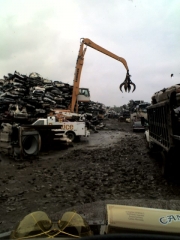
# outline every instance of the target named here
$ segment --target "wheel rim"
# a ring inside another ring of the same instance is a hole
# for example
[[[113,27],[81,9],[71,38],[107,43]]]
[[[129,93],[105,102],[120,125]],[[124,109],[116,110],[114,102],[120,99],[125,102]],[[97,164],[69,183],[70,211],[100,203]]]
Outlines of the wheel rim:
[[[67,137],[72,141],[73,141],[75,137],[74,133],[67,133]]]

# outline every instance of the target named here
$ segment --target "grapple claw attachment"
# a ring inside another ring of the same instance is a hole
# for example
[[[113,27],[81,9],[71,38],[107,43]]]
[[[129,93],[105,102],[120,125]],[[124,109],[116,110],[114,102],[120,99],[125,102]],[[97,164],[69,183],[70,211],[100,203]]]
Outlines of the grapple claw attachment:
[[[122,85],[121,83],[119,87],[121,92],[124,92],[122,91],[122,87],[124,84],[123,82]]]
[[[134,92],[136,88],[136,85],[132,82],[130,78],[132,76],[129,74],[129,70],[126,75],[126,77],[123,83],[119,85],[121,86],[119,86],[121,92],[123,92],[122,89],[123,85],[124,87],[125,92],[127,92],[127,89],[129,93],[131,90],[131,84],[133,87],[133,91],[131,92]]]

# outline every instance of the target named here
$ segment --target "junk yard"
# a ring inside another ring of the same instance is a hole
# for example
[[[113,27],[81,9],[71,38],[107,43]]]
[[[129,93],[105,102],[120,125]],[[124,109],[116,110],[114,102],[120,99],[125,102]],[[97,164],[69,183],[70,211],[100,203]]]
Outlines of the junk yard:
[[[103,204],[108,201],[129,205],[133,202],[142,206],[180,210],[179,166],[180,128],[180,83],[151,93],[152,97],[147,103],[140,99],[133,99],[123,106],[115,107],[106,106],[102,103],[93,101],[90,95],[91,89],[85,88],[80,88],[80,80],[86,48],[88,46],[120,62],[121,67],[127,69],[125,80],[120,82],[120,91],[132,92],[136,90],[136,85],[132,80],[126,60],[112,53],[96,44],[85,37],[81,42],[76,64],[74,78],[72,85],[65,82],[50,80],[38,73],[33,72],[28,75],[14,71],[14,73],[6,73],[0,80],[0,121],[1,125],[0,140],[0,166],[1,170],[0,179],[0,229],[9,231],[27,214],[39,210],[47,212],[51,216],[57,218],[59,212],[66,209],[74,209],[87,204],[99,203]],[[85,210],[81,207],[78,211],[83,214]]]

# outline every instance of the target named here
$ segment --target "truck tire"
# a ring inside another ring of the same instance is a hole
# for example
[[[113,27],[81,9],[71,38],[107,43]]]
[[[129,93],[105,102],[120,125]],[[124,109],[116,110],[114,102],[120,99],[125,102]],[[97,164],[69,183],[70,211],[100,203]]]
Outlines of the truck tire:
[[[69,130],[66,134],[69,139],[73,142],[75,140],[76,136],[76,134],[74,132],[70,131]]]

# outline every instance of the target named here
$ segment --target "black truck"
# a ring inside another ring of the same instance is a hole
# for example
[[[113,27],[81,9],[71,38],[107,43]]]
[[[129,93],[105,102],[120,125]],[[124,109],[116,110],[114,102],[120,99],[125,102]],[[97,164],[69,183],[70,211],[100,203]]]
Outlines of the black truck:
[[[145,133],[149,148],[152,150],[156,150],[161,152],[162,160],[162,171],[163,175],[169,175],[172,169],[179,169],[180,161],[180,84],[177,84],[170,87],[157,92],[152,96],[152,100],[151,104],[147,109],[148,129]]]

